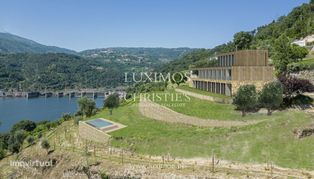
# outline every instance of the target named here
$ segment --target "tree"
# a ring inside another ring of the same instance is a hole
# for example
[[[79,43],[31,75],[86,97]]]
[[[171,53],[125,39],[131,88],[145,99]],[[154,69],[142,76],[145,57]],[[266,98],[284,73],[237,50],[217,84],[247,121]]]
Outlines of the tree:
[[[20,121],[13,125],[11,129],[11,133],[14,133],[15,131],[22,130],[29,132],[34,130],[36,127],[37,126],[35,122],[28,120],[24,120]]]
[[[8,148],[10,152],[15,153],[19,153],[20,150],[22,146],[23,142],[25,138],[25,131],[21,130],[17,130],[19,131],[15,131],[15,132],[10,134],[10,137],[8,141]]]
[[[96,108],[96,104],[94,100],[89,99],[85,97],[81,98],[78,101],[79,108],[79,112],[83,115],[86,115],[84,116],[88,117],[92,116]]]
[[[47,150],[47,154],[49,151],[50,145],[47,139],[43,139],[41,143],[41,147],[46,150]]]
[[[105,99],[104,104],[105,109],[107,107],[109,109],[110,113],[111,116],[112,114],[113,109],[119,107],[120,103],[119,95],[115,93],[110,95]]]
[[[267,115],[271,115],[273,110],[279,107],[283,101],[283,88],[281,83],[279,82],[272,82],[265,85],[259,95],[258,101],[261,106],[262,107],[266,108],[268,112],[267,111]]]
[[[301,59],[302,59],[308,54],[308,50],[306,48],[293,44],[292,46],[287,36],[283,35],[282,35],[275,41],[274,48],[273,63],[275,67],[277,75],[285,74],[289,72],[288,71],[287,66],[291,63],[296,62]]]
[[[181,83],[185,83],[187,80],[187,78],[185,74],[181,72],[178,72],[174,73],[171,77],[171,81],[173,84],[177,84],[178,87]]]
[[[274,46],[274,54],[272,58],[274,66],[276,70],[277,75],[283,74],[287,72],[287,65],[292,62],[291,58],[292,54],[292,50],[291,48],[289,39],[284,35],[282,35],[275,41]]]
[[[251,32],[246,32],[242,31],[237,33],[234,35],[234,43],[236,47],[238,50],[249,49],[251,45],[253,38],[253,36]]]
[[[257,104],[257,96],[256,89],[254,85],[242,85],[244,86],[240,86],[235,96],[234,95],[233,104],[238,108],[236,109],[241,110],[243,118],[246,114],[246,112],[250,110],[255,108]]]

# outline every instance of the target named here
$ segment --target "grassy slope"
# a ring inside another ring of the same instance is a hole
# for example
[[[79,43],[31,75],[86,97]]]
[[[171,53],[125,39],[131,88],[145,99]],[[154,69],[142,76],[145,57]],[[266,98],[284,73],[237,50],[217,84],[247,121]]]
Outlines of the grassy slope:
[[[263,163],[271,161],[275,164],[284,167],[314,169],[314,137],[308,137],[301,140],[294,138],[293,129],[308,125],[311,121],[311,117],[305,113],[297,112],[285,112],[279,116],[257,125],[239,128],[226,129],[220,128],[202,128],[177,124],[172,124],[151,120],[140,115],[137,104],[131,104],[114,110],[112,117],[106,110],[93,117],[103,117],[127,125],[126,128],[110,133],[113,137],[112,145],[134,150],[139,153],[151,155],[165,155],[169,153],[173,156],[184,157],[209,157],[214,152],[220,159],[254,163]]]
[[[226,120],[243,120],[262,119],[266,118],[266,116],[262,114],[256,114],[249,115],[243,118],[240,112],[234,110],[235,106],[228,104],[221,104],[204,100],[198,99],[199,98],[190,97],[190,100],[188,101],[181,102],[177,102],[169,100],[165,100],[165,96],[163,95],[159,95],[162,97],[161,100],[152,100],[157,103],[165,106],[175,111],[186,115],[193,116],[205,119]],[[183,95],[180,93],[178,93],[172,90],[170,90],[166,93],[169,93],[173,95],[177,94],[178,95]],[[274,116],[277,117],[281,115],[281,112],[277,112],[279,113],[274,113]]]

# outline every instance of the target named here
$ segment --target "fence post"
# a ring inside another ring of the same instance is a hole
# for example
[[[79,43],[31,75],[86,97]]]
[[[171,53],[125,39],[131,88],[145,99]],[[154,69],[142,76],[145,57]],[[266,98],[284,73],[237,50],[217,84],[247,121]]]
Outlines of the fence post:
[[[122,165],[124,163],[123,158],[123,148],[121,151],[121,159]]]
[[[215,173],[215,156],[213,152],[212,155],[212,172]]]
[[[272,179],[273,177],[273,165],[271,161],[270,166],[270,173]]]
[[[85,140],[85,152],[86,156],[88,153],[88,149],[87,140]]]

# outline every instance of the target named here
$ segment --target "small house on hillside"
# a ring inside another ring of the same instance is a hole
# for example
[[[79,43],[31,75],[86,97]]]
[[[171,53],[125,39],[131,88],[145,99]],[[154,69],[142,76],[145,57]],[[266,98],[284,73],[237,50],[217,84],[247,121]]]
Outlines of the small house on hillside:
[[[298,45],[302,47],[305,47],[309,44],[314,42],[314,34],[312,35],[310,35],[302,39],[296,40],[291,43],[294,44]]]

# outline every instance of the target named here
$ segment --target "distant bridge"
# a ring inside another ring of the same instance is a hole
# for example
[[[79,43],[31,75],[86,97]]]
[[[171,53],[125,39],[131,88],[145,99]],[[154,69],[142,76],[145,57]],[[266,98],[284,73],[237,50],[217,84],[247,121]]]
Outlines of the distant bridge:
[[[105,98],[111,94],[116,93],[118,94],[120,98],[124,98],[126,94],[126,92],[122,90],[108,90],[88,89],[82,89],[80,90],[66,90],[51,92],[53,91],[47,91],[25,92],[3,92],[2,97],[22,97],[31,98],[44,97],[48,98],[54,96],[60,97],[78,98],[85,97],[92,98],[96,98],[100,97],[101,98]]]

